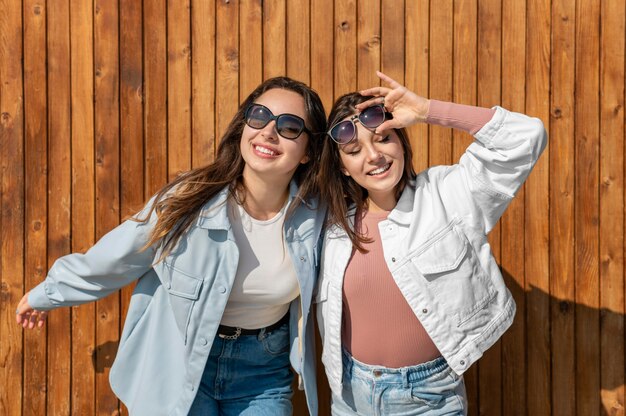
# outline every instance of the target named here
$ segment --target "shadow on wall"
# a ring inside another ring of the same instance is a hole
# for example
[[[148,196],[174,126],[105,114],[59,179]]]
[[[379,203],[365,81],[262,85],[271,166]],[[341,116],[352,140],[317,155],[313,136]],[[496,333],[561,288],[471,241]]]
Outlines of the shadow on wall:
[[[578,303],[573,299],[562,299],[552,296],[543,289],[531,285],[529,289],[523,289],[508,271],[502,270],[505,283],[515,298],[518,308],[513,325],[505,335],[518,329],[517,337],[521,329],[525,350],[527,380],[537,380],[537,375],[531,376],[528,363],[532,360],[546,370],[548,379],[541,384],[545,389],[534,387],[531,394],[546,395],[538,401],[551,404],[553,414],[564,414],[560,410],[571,410],[577,414],[602,415],[624,415],[625,355],[624,311],[596,307]],[[617,297],[623,301],[624,295],[622,287]],[[543,345],[531,345],[534,343],[543,343]],[[572,278],[570,284],[575,285]]]

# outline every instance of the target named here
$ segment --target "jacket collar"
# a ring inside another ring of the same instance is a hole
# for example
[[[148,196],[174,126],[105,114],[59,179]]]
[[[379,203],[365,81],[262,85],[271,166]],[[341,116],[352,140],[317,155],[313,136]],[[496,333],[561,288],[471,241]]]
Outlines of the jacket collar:
[[[229,195],[229,187],[226,186],[205,204],[200,211],[196,225],[201,228],[210,229],[222,229],[227,230],[231,227],[227,209],[227,203]],[[289,185],[289,191],[288,204],[291,204],[293,200],[297,197],[299,187],[293,179]],[[317,204],[314,200],[312,203],[307,204],[310,208],[314,209]]]
[[[406,185],[396,206],[389,214],[388,219],[402,225],[409,225],[414,216],[413,212],[414,210],[414,203],[416,182],[413,180]]]

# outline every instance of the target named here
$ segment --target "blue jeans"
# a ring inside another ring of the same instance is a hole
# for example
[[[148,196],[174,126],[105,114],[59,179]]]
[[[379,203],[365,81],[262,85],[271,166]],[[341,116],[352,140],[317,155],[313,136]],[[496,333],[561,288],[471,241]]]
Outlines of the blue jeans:
[[[452,371],[443,357],[419,365],[394,369],[380,366],[367,365],[356,360],[344,350],[343,357],[343,387],[341,398],[333,392],[331,412],[335,416],[358,415],[362,416],[395,415],[409,416],[418,415],[467,415],[467,402],[463,378]]]
[[[293,378],[289,358],[289,328],[287,323],[270,333],[261,332],[258,336],[253,335],[243,336],[233,340],[223,339],[216,336],[205,368],[197,395],[192,405],[189,415],[197,416],[220,415],[266,415],[270,416],[291,415],[293,411],[291,400],[293,393],[291,387]]]

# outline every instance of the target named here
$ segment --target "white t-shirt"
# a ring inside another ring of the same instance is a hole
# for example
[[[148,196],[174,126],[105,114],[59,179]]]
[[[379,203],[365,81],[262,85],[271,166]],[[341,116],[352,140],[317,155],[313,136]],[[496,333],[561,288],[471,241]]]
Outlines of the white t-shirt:
[[[238,204],[230,198],[228,204],[228,213],[239,252],[239,262],[233,286],[221,321],[222,325],[252,329],[266,327],[278,321],[288,311],[290,302],[297,298],[299,290],[296,274],[284,240],[283,227],[287,203],[274,218],[265,221],[254,219]]]

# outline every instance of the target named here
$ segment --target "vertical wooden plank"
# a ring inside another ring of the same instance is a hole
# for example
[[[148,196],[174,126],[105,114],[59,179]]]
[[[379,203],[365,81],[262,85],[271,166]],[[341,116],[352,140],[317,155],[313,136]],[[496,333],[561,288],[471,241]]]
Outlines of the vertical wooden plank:
[[[239,36],[237,31],[230,30],[237,24],[239,17],[239,0],[217,0],[216,15],[216,67],[216,128],[218,140],[220,140],[229,122],[237,110],[239,68]]]
[[[574,280],[575,272],[574,222],[575,174],[574,114],[575,58],[575,25],[576,19],[575,0],[552,2],[552,21],[551,104],[549,157],[550,173],[550,285],[551,302],[552,386],[551,392],[552,414],[556,416],[567,416],[575,414],[577,398],[576,393],[574,310],[575,292]]]
[[[334,87],[335,99],[342,95],[356,90],[356,74],[355,70],[357,62],[356,57],[357,36],[356,15],[356,2],[353,0],[347,0],[334,3],[335,15],[334,20],[335,24],[334,57]]]
[[[94,75],[93,46],[94,16],[93,3],[76,0],[71,0],[70,6],[71,54],[71,103],[72,113],[71,117],[72,175],[72,212],[71,216],[72,252],[84,252],[95,242],[95,234],[94,129],[93,89]],[[90,303],[72,309],[72,395],[71,404],[72,414],[95,414],[95,382],[96,376],[93,361],[95,350],[95,304]]]
[[[104,0],[96,0],[94,22],[95,82],[94,88],[95,98],[95,137],[96,221],[96,240],[119,224],[120,216],[119,176],[120,166],[119,154],[120,150],[119,139],[120,130],[119,111],[119,35],[118,31],[119,19],[118,2],[108,2]],[[117,413],[119,404],[109,385],[109,371],[117,349],[120,332],[119,292],[100,300],[96,304],[96,411],[100,414],[110,414]]]
[[[215,0],[192,0],[192,116],[192,166],[197,167],[205,165],[212,161],[215,153],[215,26]]]
[[[381,57],[381,4],[380,0],[363,0],[358,3],[357,34],[357,41],[358,45],[356,74],[357,78],[357,88],[360,89],[370,88],[380,84],[380,80],[376,75],[376,70],[382,70]],[[400,42],[403,46],[404,42],[402,38]],[[400,69],[404,74],[404,68]]]
[[[311,33],[311,9],[310,0],[292,0],[287,2],[286,19],[286,74],[290,77],[301,81],[310,84],[311,80],[311,63],[310,59],[311,53],[310,37]]]
[[[535,166],[525,186],[526,190],[525,212],[526,226],[525,260],[527,301],[526,307],[527,341],[527,366],[528,370],[527,389],[527,406],[528,414],[550,415],[551,406],[549,392],[551,388],[550,365],[550,330],[549,267],[549,158],[541,157]],[[550,0],[528,1],[527,16],[528,26],[532,25],[532,30],[527,30],[527,79],[526,114],[541,118],[548,128],[549,117],[550,55]]]
[[[70,65],[70,17],[69,0],[51,2],[47,4],[48,28],[48,117],[48,163],[48,203],[47,270],[57,258],[70,252],[71,165],[70,160],[71,151],[70,140],[71,135],[70,76],[68,69]],[[70,405],[71,385],[70,374],[72,365],[71,358],[71,325],[69,308],[60,308],[49,314],[47,324],[48,346],[47,387],[48,385],[47,415],[70,415]]]
[[[404,18],[405,10],[405,0],[386,0],[381,10],[382,17],[381,22],[382,43],[381,44],[381,67],[383,72],[402,84],[404,84],[405,68]],[[450,2],[441,3],[442,8],[446,11],[451,10],[452,6]],[[451,12],[449,13],[450,20],[446,25],[451,26]]]
[[[596,2],[577,1],[576,18],[576,78],[575,87],[576,93],[575,112],[576,122],[575,133],[576,151],[575,155],[576,167],[575,221],[576,269],[575,291],[576,295],[576,391],[577,403],[576,414],[581,416],[598,414],[600,405],[599,394],[600,381],[599,320],[599,275],[598,271],[599,235],[599,183],[599,95],[599,20],[600,4]]]
[[[577,386],[577,414],[597,414],[600,405],[598,391],[600,382],[599,315],[599,271],[598,267],[599,231],[598,221],[599,211],[598,193],[599,189],[599,148],[598,85],[599,53],[598,48],[600,4],[588,4],[580,1],[577,5],[577,64],[576,83],[577,97],[576,116],[577,120],[576,131],[577,150],[576,155],[577,170],[583,174],[577,175],[576,226],[577,265],[576,288],[576,318]],[[582,105],[580,98],[587,103]]]
[[[245,1],[240,4],[239,28],[241,41],[239,45],[240,51],[240,68],[245,69],[239,72],[239,102],[242,102],[263,80],[263,55],[264,51],[263,22],[263,1]]]
[[[145,170],[145,198],[149,198],[167,182],[167,96],[167,84],[166,7],[165,0],[152,0],[144,3],[144,29],[143,50],[147,52],[144,55],[144,128]]]
[[[484,107],[490,107],[501,102],[501,62],[502,12],[501,0],[478,0],[478,17],[477,86],[477,104]],[[502,376],[501,365],[502,361],[501,342],[498,342],[487,351],[479,363],[479,384],[479,413],[496,416],[502,414]],[[492,251],[497,261],[500,261],[500,240],[501,228],[499,223],[491,232],[489,236]],[[516,319],[520,319],[519,314]]]
[[[406,46],[405,69],[405,85],[411,90],[422,96],[430,98],[429,84],[430,38],[430,4],[429,0],[415,0],[406,2],[405,9],[405,42]],[[418,172],[428,167],[429,154],[428,143],[428,135],[429,129],[428,125],[422,123],[409,128],[408,131],[413,152],[413,165]]]
[[[285,49],[286,45],[286,7],[285,0],[263,0],[262,4],[263,12],[263,78],[265,79],[286,74],[286,53]]]
[[[600,211],[600,348],[601,356],[600,381],[601,407],[608,415],[624,415],[624,232],[624,57],[625,7],[624,2],[612,0],[603,2],[601,11],[600,76]]]
[[[120,136],[121,188],[121,214],[122,220],[133,215],[141,209],[144,201],[144,176],[143,167],[144,159],[143,136],[143,75],[142,54],[137,52],[142,49],[142,7],[141,2],[130,0],[121,0],[119,13],[120,18]],[[123,290],[121,305],[124,317],[130,300],[130,291]]]
[[[331,13],[334,9],[334,5],[333,0],[316,0],[311,2],[311,30],[310,34],[311,54],[311,85],[319,94],[327,113],[330,111],[333,101],[335,95],[333,77],[335,64],[333,47],[334,43],[334,16],[331,17]]]
[[[22,330],[15,322],[14,311],[24,292],[24,166],[24,124],[22,64],[23,44],[22,31],[23,27],[21,2],[0,0],[0,29],[0,161],[1,165],[0,220],[0,292],[2,301],[0,305],[0,385],[0,414],[11,416],[22,415],[22,406],[25,402],[22,390],[23,386],[22,371],[23,367]]]
[[[24,103],[25,125],[25,250],[26,257],[25,270],[25,288],[31,288],[43,280],[46,271],[47,203],[46,194],[40,191],[47,188],[47,153],[46,58],[45,35],[46,9],[38,0],[28,0],[23,3],[24,35]],[[26,331],[24,338],[24,397],[28,398],[24,403],[23,410],[25,414],[44,414],[46,406],[46,342],[45,329],[33,331]]]
[[[453,20],[453,8],[451,2],[443,2],[430,9],[430,48],[431,52],[430,59],[429,91],[432,98],[448,102],[452,100],[452,62],[449,57],[453,54],[452,36]],[[451,164],[452,160],[452,133],[450,129],[439,126],[430,126],[429,159],[429,165]]]
[[[524,267],[525,250],[524,243],[524,209],[524,186],[508,208],[501,220],[502,243],[501,268],[506,283],[513,296],[517,307],[516,318],[512,326],[502,337],[502,387],[503,415],[526,415],[526,323],[524,319],[526,315]],[[526,23],[526,5],[522,2],[504,0],[502,8],[502,106],[512,111],[525,112]]]
[[[167,47],[168,51],[167,68],[167,118],[168,133],[167,137],[168,143],[168,179],[172,181],[179,173],[191,169],[191,66],[190,62],[191,56],[190,23],[190,0],[168,0],[167,7]]]

